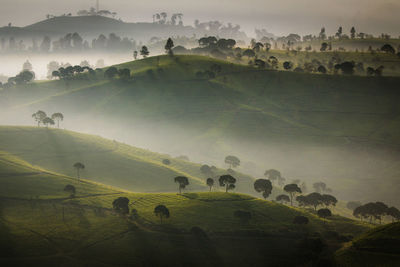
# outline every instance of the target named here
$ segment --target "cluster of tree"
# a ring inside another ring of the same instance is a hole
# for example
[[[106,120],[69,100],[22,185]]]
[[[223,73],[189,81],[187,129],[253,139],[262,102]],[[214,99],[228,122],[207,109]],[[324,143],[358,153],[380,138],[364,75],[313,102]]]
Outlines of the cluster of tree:
[[[55,122],[57,122],[57,126],[59,129],[59,123],[64,120],[64,116],[63,114],[58,112],[51,115],[51,117],[48,117],[46,113],[44,111],[40,110],[32,114],[32,118],[34,119],[37,124],[37,125],[39,128],[41,123],[47,127],[50,125],[55,125]]]
[[[51,73],[52,78],[57,78],[61,80],[67,80],[80,79],[85,77],[87,76],[82,76],[79,74],[86,73],[87,73],[93,76],[96,74],[95,70],[88,66],[84,66],[77,65],[73,66],[61,67],[57,70],[52,71],[52,75]]]
[[[153,23],[165,25],[171,25],[175,26],[176,25],[183,26],[183,22],[182,20],[184,15],[181,13],[173,13],[168,21],[168,13],[164,12],[162,12],[160,13],[153,14]]]
[[[117,67],[109,67],[104,73],[104,77],[111,80],[116,78],[119,77],[119,79],[123,80],[127,80],[131,78],[131,73],[130,69],[126,68],[120,69],[115,68]]]
[[[69,33],[53,41],[49,36],[44,36],[40,43],[34,37],[30,46],[25,45],[24,40],[20,40],[17,42],[14,37],[9,37],[8,40],[3,37],[0,41],[0,47],[2,51],[13,52],[19,52],[28,51],[37,53],[64,52],[95,51],[125,52],[134,50],[142,45],[134,40],[127,37],[121,37],[114,33],[110,33],[107,38],[104,34],[101,34],[96,38],[91,41],[85,40],[79,33],[75,32],[76,33]]]
[[[391,207],[389,208],[385,203],[381,202],[371,202],[357,207],[353,210],[353,214],[356,218],[365,219],[370,219],[371,223],[373,219],[375,220],[379,220],[381,224],[383,215],[384,216],[391,216],[393,221],[395,220],[398,221],[400,220],[400,211],[395,207]]]
[[[296,201],[300,204],[298,205],[304,207],[309,207],[309,206],[313,207],[316,212],[318,206],[320,206],[324,205],[327,207],[331,206],[335,206],[337,202],[337,200],[334,196],[327,194],[321,194],[317,192],[314,192],[304,196],[303,195],[299,196],[296,197]]]
[[[92,7],[88,10],[79,10],[77,13],[78,16],[102,16],[115,18],[117,14],[118,13],[107,10],[97,10],[96,8]]]

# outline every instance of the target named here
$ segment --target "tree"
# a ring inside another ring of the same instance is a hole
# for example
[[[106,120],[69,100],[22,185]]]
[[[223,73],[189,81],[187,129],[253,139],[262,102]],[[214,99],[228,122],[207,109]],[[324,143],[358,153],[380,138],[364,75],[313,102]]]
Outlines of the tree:
[[[241,220],[242,223],[248,223],[251,218],[252,218],[252,214],[249,212],[240,210],[236,210],[233,215],[237,218]]]
[[[47,117],[43,119],[42,122],[47,128],[48,126],[49,125],[53,125],[55,124],[54,120],[48,117]]]
[[[210,189],[210,193],[214,184],[214,180],[211,178],[207,178],[207,181],[206,182]]]
[[[332,216],[332,214],[330,210],[326,208],[322,208],[324,209],[320,209],[317,211],[317,215],[322,218],[325,219],[331,216]],[[325,224],[325,221],[324,222]]]
[[[309,219],[307,217],[303,216],[296,216],[293,220],[293,224],[305,225],[309,223]]]
[[[80,170],[81,170],[85,169],[85,165],[79,162],[76,163],[72,166],[76,169],[77,173],[77,176],[79,182],[80,176]]]
[[[69,184],[64,187],[64,191],[69,193],[70,194],[70,198],[73,198],[74,197],[76,192],[76,188],[72,185]]]
[[[138,51],[135,50],[133,53],[134,60],[137,60],[138,55]]]
[[[387,214],[388,210],[389,209],[387,205],[381,202],[371,202],[364,205],[357,207],[353,212],[353,216],[362,220],[364,218],[368,218],[370,219],[370,223],[372,223],[372,219],[378,219],[381,221],[382,216],[386,214]]]
[[[286,202],[286,203],[290,202],[290,199],[288,195],[282,194],[280,196],[279,194],[276,198],[276,201],[283,203],[282,204]]]
[[[321,46],[320,51],[323,52],[325,52],[326,51],[328,47],[328,43],[324,42],[321,44]]]
[[[174,46],[174,43],[172,39],[170,38],[169,37],[165,46],[166,53],[171,56],[173,55],[173,51],[172,50]]]
[[[270,180],[264,179],[257,179],[254,183],[254,188],[258,193],[262,193],[264,199],[268,198],[272,191],[272,184]]]
[[[159,205],[155,207],[154,211],[155,215],[159,217],[160,219],[160,223],[162,224],[163,217],[168,218],[170,217],[170,213],[167,207],[163,205]]]
[[[24,84],[29,82],[33,80],[34,80],[35,76],[34,72],[28,70],[24,70],[17,75],[16,75],[14,79],[16,84]]]
[[[174,178],[175,183],[178,183],[179,185],[179,194],[181,194],[182,189],[185,189],[188,184],[189,186],[189,181],[187,177],[181,176],[179,176]]]
[[[341,25],[338,29],[337,33],[335,34],[337,38],[338,37],[340,39],[342,37],[343,29]]]
[[[392,218],[392,222],[396,221],[394,220],[399,221],[400,219],[400,211],[395,207],[389,207],[387,211],[387,215],[391,216]]]
[[[350,75],[354,74],[354,70],[355,64],[354,62],[347,61],[340,64],[336,64],[335,67],[336,70],[341,70],[343,74]]]
[[[170,165],[171,163],[172,162],[168,159],[163,159],[162,162],[164,165]]]
[[[284,191],[288,192],[290,194],[290,198],[291,206],[293,206],[293,197],[294,197],[296,193],[302,193],[301,189],[299,188],[297,184],[289,184],[284,187]]]
[[[51,119],[52,119],[56,121],[57,121],[57,128],[59,128],[59,122],[62,121],[63,121],[64,117],[62,113],[54,113],[53,115],[52,113]]]
[[[293,63],[289,61],[285,61],[283,64],[284,69],[289,70],[293,68]]]
[[[381,47],[381,51],[392,54],[395,54],[395,49],[389,44],[385,44]]]
[[[233,190],[235,187],[236,180],[233,176],[229,175],[221,175],[219,179],[219,183],[221,187],[225,187],[226,191],[227,193],[228,191],[229,190]]]
[[[330,205],[335,206],[336,206],[336,205],[338,201],[334,196],[327,194],[323,194],[321,200],[323,204],[327,207],[332,206]]]
[[[350,31],[351,40],[352,39],[354,39],[356,35],[356,31],[354,26],[353,26]]]
[[[123,215],[129,214],[129,199],[125,197],[120,197],[116,199],[115,199],[112,204],[113,205],[113,209],[117,212]]]
[[[112,79],[118,75],[118,69],[115,67],[111,67],[109,68],[104,72],[104,76],[109,79]]]
[[[140,51],[140,55],[144,58],[146,58],[150,53],[147,47],[146,46],[142,46],[141,50]]]
[[[230,168],[234,168],[238,166],[240,166],[240,162],[239,158],[238,158],[235,156],[230,155],[225,158],[225,163],[231,166],[230,167]]]
[[[212,175],[213,173],[210,166],[209,166],[205,164],[200,167],[200,171],[205,175]]]
[[[42,122],[47,116],[45,112],[40,110],[38,111],[37,112],[32,114],[32,118],[34,118],[37,123],[38,127],[39,127]]]
[[[25,71],[32,71],[33,67],[32,69],[32,65],[29,61],[28,59],[27,62],[26,60],[23,64],[23,66],[22,70]]]
[[[249,58],[249,59],[255,57],[256,54],[255,53],[252,49],[248,49],[243,52],[243,56],[245,56]]]
[[[327,69],[322,65],[320,65],[317,69],[318,72],[324,74],[328,73],[327,72]]]
[[[324,182],[317,182],[313,184],[313,188],[314,188],[316,192],[321,193],[325,192],[329,192],[333,191],[329,188],[327,186]]]
[[[274,169],[268,169],[270,170],[266,170],[264,174],[265,177],[273,182],[277,181],[279,184],[282,180],[283,181],[284,178],[282,177],[280,172]]]

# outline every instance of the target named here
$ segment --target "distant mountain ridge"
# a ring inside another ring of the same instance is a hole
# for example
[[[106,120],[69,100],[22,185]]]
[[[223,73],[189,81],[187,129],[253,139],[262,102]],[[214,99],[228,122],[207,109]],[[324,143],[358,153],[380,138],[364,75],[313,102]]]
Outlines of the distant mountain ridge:
[[[247,39],[246,33],[240,31],[231,36],[222,36],[220,32],[211,31],[203,28],[197,28],[190,26],[163,24],[147,22],[134,22],[130,23],[102,16],[62,16],[44,20],[24,27],[10,27],[8,26],[0,28],[0,37],[13,37],[18,39],[43,38],[44,36],[55,37],[63,36],[68,33],[77,32],[86,39],[97,37],[101,34],[107,34],[114,33],[121,36],[132,38],[138,41],[147,41],[152,37],[166,38],[172,36],[184,36],[191,37],[194,35],[201,37],[207,35],[218,35],[225,38],[232,38],[242,40]]]

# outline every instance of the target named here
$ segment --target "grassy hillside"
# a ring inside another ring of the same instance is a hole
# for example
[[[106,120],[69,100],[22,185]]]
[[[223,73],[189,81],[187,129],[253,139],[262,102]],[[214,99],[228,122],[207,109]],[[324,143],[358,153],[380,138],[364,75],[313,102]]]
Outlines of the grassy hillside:
[[[341,266],[398,266],[400,263],[400,223],[393,223],[387,225],[381,226],[371,230],[359,237],[335,254],[340,265]]]
[[[152,266],[156,265],[171,266],[203,265],[238,266],[250,263],[254,266],[264,266],[267,259],[270,266],[277,266],[316,262],[323,258],[329,257],[329,251],[339,246],[343,238],[360,234],[366,230],[369,226],[337,216],[325,221],[306,211],[258,199],[245,195],[230,193],[217,193],[155,194],[131,193],[85,180],[78,182],[73,178],[56,174],[33,166],[14,156],[2,152],[0,161],[0,263],[9,266],[51,266],[57,265],[92,266],[129,265]],[[112,211],[112,200],[123,196],[130,199],[130,209],[136,209],[138,217],[122,216]],[[166,205],[170,212],[170,218],[161,223],[153,212],[155,206],[161,204]],[[237,210],[251,211],[252,217],[249,222],[243,222],[232,215]],[[309,225],[303,226],[293,225],[292,220],[297,215],[307,216],[310,221]],[[77,189],[77,196],[71,199],[62,189],[66,184],[74,184]],[[205,232],[194,232],[190,229],[194,226],[200,227]]]
[[[288,179],[303,179],[310,183],[323,179],[335,189],[342,198],[374,201],[378,199],[398,204],[396,195],[399,188],[397,183],[389,188],[377,178],[384,175],[386,180],[395,181],[400,173],[397,148],[400,142],[398,77],[362,77],[322,75],[262,70],[200,56],[159,56],[115,66],[130,69],[133,79],[125,81],[118,79],[110,80],[104,79],[102,73],[74,81],[53,81],[19,86],[2,92],[4,111],[0,121],[10,124],[27,122],[32,112],[42,109],[49,113],[62,111],[66,116],[65,127],[103,135],[156,151],[165,151],[176,156],[182,154],[188,155],[196,161],[223,166],[223,158],[230,153],[242,158],[242,166],[237,170],[261,177],[265,169],[274,168],[281,170]],[[216,64],[222,68],[215,78],[200,77],[197,73],[213,69]]]
[[[81,173],[82,177],[91,180],[138,192],[169,192],[178,190],[173,179],[177,176],[185,176],[189,178],[190,184],[186,190],[208,190],[205,182],[206,176],[199,171],[201,165],[173,158],[167,155],[159,154],[114,141],[108,140],[97,136],[81,134],[74,132],[63,130],[32,127],[2,127],[0,129],[0,150],[8,157],[17,157],[19,161],[24,160],[20,168],[42,168],[73,177],[76,177],[76,171],[73,167],[75,162],[84,162],[85,168]],[[239,179],[237,190],[244,192],[251,192],[253,178],[248,176],[238,173],[234,176]],[[162,159],[169,159],[172,163],[168,166],[162,163]],[[217,170],[214,175],[226,173],[222,170]],[[4,173],[15,173],[12,169]],[[26,172],[41,173],[38,171],[31,171]],[[41,167],[28,167],[32,165]]]

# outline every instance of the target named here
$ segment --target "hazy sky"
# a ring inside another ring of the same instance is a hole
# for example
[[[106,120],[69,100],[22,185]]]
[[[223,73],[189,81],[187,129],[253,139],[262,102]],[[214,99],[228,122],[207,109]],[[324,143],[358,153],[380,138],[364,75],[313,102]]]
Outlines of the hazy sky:
[[[165,11],[169,13],[181,12],[185,15],[184,24],[193,24],[194,19],[207,20],[218,20],[239,24],[250,34],[254,34],[254,28],[264,28],[275,34],[287,34],[293,32],[304,34],[313,32],[317,33],[322,26],[326,26],[328,34],[336,31],[338,25],[342,25],[346,33],[353,24],[357,30],[377,34],[383,32],[398,36],[400,32],[400,0],[278,0],[274,1],[266,0],[172,0],[165,1],[155,0],[136,1],[132,0],[100,0],[100,9],[107,9],[117,12],[124,21],[134,22],[139,21],[151,21],[153,13]],[[0,0],[0,25],[5,25],[10,22],[17,26],[23,26],[45,18],[46,14],[76,13],[79,9],[87,9],[95,4],[95,0]]]

